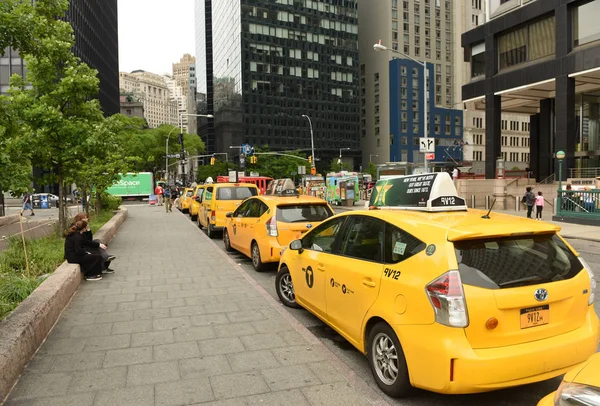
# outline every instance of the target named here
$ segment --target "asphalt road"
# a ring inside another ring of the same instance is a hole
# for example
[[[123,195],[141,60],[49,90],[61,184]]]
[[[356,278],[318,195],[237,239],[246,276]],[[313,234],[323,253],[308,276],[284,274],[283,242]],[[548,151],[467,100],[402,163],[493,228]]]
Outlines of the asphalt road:
[[[501,406],[534,405],[543,397],[557,388],[561,381],[561,377],[534,384],[498,391],[481,394],[469,395],[441,395],[425,391],[416,390],[414,396],[407,399],[398,400],[389,398],[379,390],[372,376],[367,359],[338,334],[321,321],[305,310],[301,310],[286,308],[292,315],[319,338],[334,353],[339,357],[359,376],[371,387],[392,405],[421,406],[438,405],[442,406],[487,405]],[[239,253],[235,252],[228,254],[270,294],[278,300],[275,287],[276,264],[262,272],[254,271],[250,259]],[[598,280],[600,280],[600,243],[580,240],[569,240],[571,244],[590,265],[593,269]],[[596,312],[600,315],[600,285],[596,291]],[[221,241],[215,240],[218,246],[224,249]]]

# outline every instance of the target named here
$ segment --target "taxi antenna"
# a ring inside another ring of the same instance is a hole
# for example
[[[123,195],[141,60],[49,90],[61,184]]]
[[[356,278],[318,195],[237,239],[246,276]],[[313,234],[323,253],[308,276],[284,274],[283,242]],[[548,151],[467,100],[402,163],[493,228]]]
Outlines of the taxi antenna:
[[[489,210],[485,215],[480,218],[485,219],[490,219],[490,217],[489,215],[493,208],[496,201],[496,199],[494,199],[491,206]]]

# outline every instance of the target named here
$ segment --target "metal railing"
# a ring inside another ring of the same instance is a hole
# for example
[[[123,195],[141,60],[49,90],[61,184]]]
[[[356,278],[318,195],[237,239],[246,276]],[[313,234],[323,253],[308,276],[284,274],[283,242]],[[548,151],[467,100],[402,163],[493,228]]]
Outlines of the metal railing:
[[[553,174],[544,179],[539,182],[538,181],[538,185],[544,185],[553,184],[555,181],[555,174]]]
[[[594,167],[590,168],[569,168],[569,178],[593,178],[600,177],[600,167]]]
[[[569,190],[557,190],[557,203],[556,210],[557,216],[579,218],[596,219],[600,220],[600,189],[596,189],[592,190],[579,191]]]

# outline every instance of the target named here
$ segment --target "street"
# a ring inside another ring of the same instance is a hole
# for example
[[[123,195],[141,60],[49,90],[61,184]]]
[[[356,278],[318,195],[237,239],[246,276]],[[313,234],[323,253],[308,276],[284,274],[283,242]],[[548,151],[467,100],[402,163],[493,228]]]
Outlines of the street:
[[[418,406],[433,405],[455,406],[469,404],[504,405],[534,405],[544,396],[557,389],[561,381],[560,377],[534,384],[499,391],[473,395],[452,396],[448,395],[440,395],[424,391],[416,390],[414,396],[409,399],[399,400],[390,399],[381,392],[373,379],[367,359],[342,337],[317,318],[307,311],[285,308],[290,313],[316,336],[374,390],[394,405]],[[278,301],[275,289],[275,277],[277,269],[275,265],[260,273],[254,270],[250,259],[239,253],[234,252],[229,255],[273,297]],[[598,279],[600,279],[600,243],[581,240],[569,240],[571,244],[590,265],[593,269]],[[214,242],[223,250],[223,243],[216,238]],[[596,300],[596,312],[600,315],[600,302]],[[600,294],[600,286],[595,293],[597,298]]]

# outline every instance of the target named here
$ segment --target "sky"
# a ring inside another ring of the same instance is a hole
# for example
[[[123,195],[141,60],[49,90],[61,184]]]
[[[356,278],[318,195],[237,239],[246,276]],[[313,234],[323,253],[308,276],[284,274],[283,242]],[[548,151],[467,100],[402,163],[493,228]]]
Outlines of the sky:
[[[172,63],[178,62],[185,53],[195,55],[194,0],[118,0],[119,48],[119,71],[128,72],[139,69],[159,74],[172,73]]]

